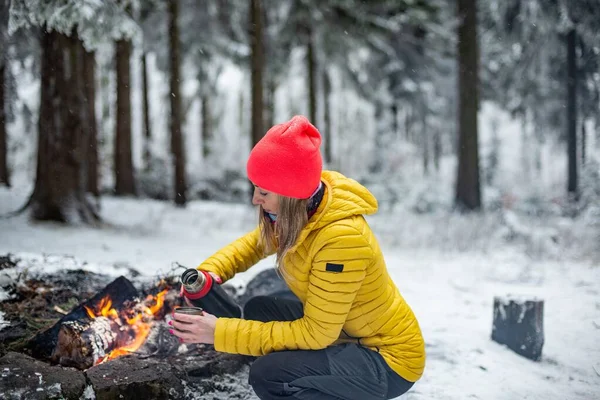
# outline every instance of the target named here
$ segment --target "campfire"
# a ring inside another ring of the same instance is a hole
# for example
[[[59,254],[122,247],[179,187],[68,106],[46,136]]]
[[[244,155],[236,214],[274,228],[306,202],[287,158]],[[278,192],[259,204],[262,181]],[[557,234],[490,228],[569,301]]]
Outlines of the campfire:
[[[135,354],[145,342],[153,327],[158,321],[162,321],[179,300],[175,290],[166,282],[159,282],[151,293],[144,297],[139,295],[137,290],[130,281],[123,277],[120,277],[108,285],[91,299],[81,304],[62,318],[52,327],[34,337],[31,343],[31,347],[34,353],[54,363],[83,370],[121,356]]]
[[[95,327],[103,327],[97,332],[110,331],[109,337],[112,341],[102,347],[98,346],[93,347],[98,350],[94,355],[94,365],[134,352],[144,343],[150,331],[155,318],[162,308],[167,290],[163,290],[156,296],[148,295],[144,302],[138,304],[130,309],[126,309],[119,313],[112,305],[112,300],[108,296],[103,298],[98,306],[99,310],[94,310],[87,306],[83,306],[92,321],[87,328],[76,322],[65,323],[59,334],[59,345],[66,343],[61,338],[61,334],[69,338],[91,329],[95,331]],[[112,348],[104,357],[102,353]]]

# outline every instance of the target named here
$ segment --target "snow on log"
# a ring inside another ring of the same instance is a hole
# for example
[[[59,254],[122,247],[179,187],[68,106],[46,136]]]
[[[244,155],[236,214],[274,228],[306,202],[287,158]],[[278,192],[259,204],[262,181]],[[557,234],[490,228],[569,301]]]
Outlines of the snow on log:
[[[543,300],[533,299],[529,300],[510,297],[497,297],[494,298],[494,308],[492,334],[492,340],[505,345],[516,353],[532,360],[537,361],[541,359],[542,349],[544,342],[543,317],[544,304]]]
[[[62,324],[58,334],[57,344],[50,358],[52,362],[65,366],[73,367],[83,370],[91,367],[106,357],[112,350],[126,345],[135,334],[130,326],[120,326],[117,322],[106,317],[97,317],[94,319],[88,319],[76,321],[69,321]]]

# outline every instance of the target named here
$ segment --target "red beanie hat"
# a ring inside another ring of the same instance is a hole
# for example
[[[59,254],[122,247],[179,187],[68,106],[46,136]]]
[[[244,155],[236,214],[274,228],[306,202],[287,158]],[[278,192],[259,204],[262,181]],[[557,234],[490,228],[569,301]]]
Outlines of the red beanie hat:
[[[283,196],[300,199],[307,199],[312,195],[319,185],[321,177],[322,165],[322,160],[319,147],[321,142],[321,136],[318,130],[303,116],[294,116],[290,121],[273,126],[255,146],[251,152],[247,164],[247,175],[251,182],[260,188]]]

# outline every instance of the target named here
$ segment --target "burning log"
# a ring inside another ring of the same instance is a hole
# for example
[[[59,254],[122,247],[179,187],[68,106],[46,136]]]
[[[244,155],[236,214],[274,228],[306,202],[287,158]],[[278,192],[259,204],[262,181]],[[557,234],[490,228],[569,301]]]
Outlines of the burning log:
[[[57,344],[50,359],[55,363],[80,369],[87,369],[98,363],[103,361],[112,351],[126,345],[135,334],[132,330],[126,327],[123,329],[116,321],[106,317],[101,316],[87,321],[69,321],[63,324],[60,329],[58,335]]]
[[[136,351],[144,342],[150,331],[156,315],[162,317],[164,298],[168,291],[166,289],[154,296],[150,295],[142,301],[137,298],[138,293],[130,282],[124,278],[120,277],[91,299],[78,307],[33,341],[40,354],[52,362],[80,369],[86,369],[110,359]]]
[[[70,321],[80,321],[90,319],[86,307],[91,308],[100,303],[103,298],[109,297],[116,308],[120,310],[127,301],[131,301],[138,297],[138,291],[129,280],[122,276],[116,279],[105,287],[90,299],[82,303],[67,314],[51,327],[33,337],[29,342],[27,347],[33,356],[41,359],[50,360],[51,357],[57,344],[58,334],[63,324]]]

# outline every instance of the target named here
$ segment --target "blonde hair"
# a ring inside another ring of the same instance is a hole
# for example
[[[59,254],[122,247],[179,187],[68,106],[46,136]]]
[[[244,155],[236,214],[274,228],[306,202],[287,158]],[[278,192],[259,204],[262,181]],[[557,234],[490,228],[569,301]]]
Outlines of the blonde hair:
[[[259,223],[261,234],[261,240],[266,254],[276,253],[276,261],[277,267],[281,273],[284,258],[288,252],[295,244],[299,237],[302,230],[308,222],[307,207],[308,199],[298,199],[277,195],[279,202],[279,209],[277,215],[277,221],[274,223],[267,219],[264,213],[262,206],[259,207]]]

